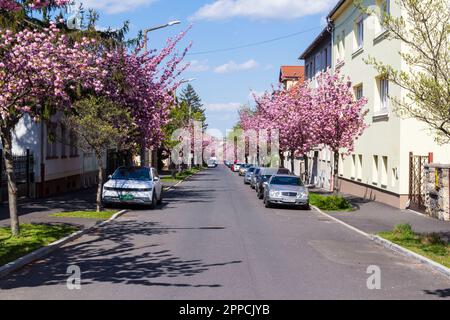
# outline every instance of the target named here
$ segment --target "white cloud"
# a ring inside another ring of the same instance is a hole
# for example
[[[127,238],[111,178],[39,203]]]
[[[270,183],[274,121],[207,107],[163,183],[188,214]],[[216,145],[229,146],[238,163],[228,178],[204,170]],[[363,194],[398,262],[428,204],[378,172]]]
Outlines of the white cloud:
[[[334,6],[337,0],[215,0],[214,2],[203,6],[191,17],[196,20],[221,20],[232,17],[266,18],[273,19],[292,19],[325,12]]]
[[[248,96],[248,100],[253,102],[255,99],[255,97],[258,98],[262,97],[265,93],[264,91],[256,91],[252,90],[249,94]]]
[[[216,67],[214,70],[215,73],[219,73],[221,74],[235,72],[245,70],[249,70],[257,68],[259,65],[255,60],[251,59],[241,64],[239,64],[233,61],[231,61],[222,65]]]
[[[157,1],[158,0],[81,0],[77,2],[81,2],[85,8],[90,8],[104,11],[110,14],[115,14],[124,12],[131,11],[139,7],[147,6]]]
[[[210,67],[208,63],[208,60],[193,60],[189,62],[189,66],[186,71],[191,72],[205,72],[210,70]]]
[[[211,112],[230,111],[234,111],[239,110],[239,108],[243,105],[240,103],[230,102],[232,103],[225,103],[207,104],[206,106],[206,110]]]

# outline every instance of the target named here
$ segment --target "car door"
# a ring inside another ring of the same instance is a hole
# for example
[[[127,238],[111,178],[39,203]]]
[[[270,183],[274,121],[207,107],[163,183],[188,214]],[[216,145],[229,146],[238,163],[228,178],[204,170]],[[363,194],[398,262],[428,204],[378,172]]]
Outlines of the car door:
[[[156,169],[152,169],[152,173],[154,185],[155,190],[157,198],[160,199],[161,199],[162,185],[161,180],[158,173]]]

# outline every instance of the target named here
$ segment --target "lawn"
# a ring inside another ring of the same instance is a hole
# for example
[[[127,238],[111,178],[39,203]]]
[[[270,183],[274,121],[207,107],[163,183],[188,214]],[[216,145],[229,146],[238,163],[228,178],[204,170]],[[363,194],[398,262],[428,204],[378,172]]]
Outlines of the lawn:
[[[341,196],[327,195],[322,195],[314,193],[310,193],[310,204],[317,207],[322,210],[329,211],[353,211],[354,209],[350,203],[346,199]]]
[[[64,212],[52,214],[48,216],[55,217],[76,218],[94,219],[101,220],[107,220],[111,218],[118,211],[110,210],[106,210],[101,212],[91,211],[84,211]]]
[[[381,237],[430,259],[447,267],[450,267],[450,244],[444,242],[438,234],[418,234],[413,231],[410,225],[406,224],[402,224],[396,226],[391,232],[382,232],[378,234]]]
[[[68,235],[78,230],[76,227],[67,225],[57,225],[35,224],[21,224],[21,230],[20,237],[16,238],[11,237],[10,228],[8,227],[0,227],[0,266],[17,259]]]
[[[164,182],[177,182],[185,180],[188,177],[201,171],[201,169],[195,168],[190,168],[192,169],[185,170],[181,172],[176,174],[175,178],[173,177],[163,177],[162,180]]]

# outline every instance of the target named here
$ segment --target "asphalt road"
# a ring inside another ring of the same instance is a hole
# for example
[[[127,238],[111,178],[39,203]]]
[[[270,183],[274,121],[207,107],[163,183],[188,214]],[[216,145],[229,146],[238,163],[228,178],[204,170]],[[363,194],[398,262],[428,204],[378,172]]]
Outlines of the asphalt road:
[[[163,206],[156,210],[134,210],[108,226],[60,249],[45,260],[28,267],[0,281],[0,299],[234,299],[450,299],[450,280],[420,264],[384,249],[356,233],[324,217],[317,212],[282,208],[266,209],[250,188],[237,176],[223,166],[200,173],[167,194]],[[81,269],[81,290],[67,289],[67,267],[75,264]],[[381,269],[381,290],[367,289],[367,268],[373,264]]]

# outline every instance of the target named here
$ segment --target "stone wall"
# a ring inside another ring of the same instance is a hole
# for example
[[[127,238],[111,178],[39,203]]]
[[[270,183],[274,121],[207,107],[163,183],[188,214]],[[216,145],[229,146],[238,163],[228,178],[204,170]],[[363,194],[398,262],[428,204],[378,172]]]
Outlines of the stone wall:
[[[425,195],[426,213],[430,216],[441,220],[450,221],[450,197],[449,193],[450,177],[450,165],[434,164],[427,164],[425,167],[425,185],[426,197]]]

